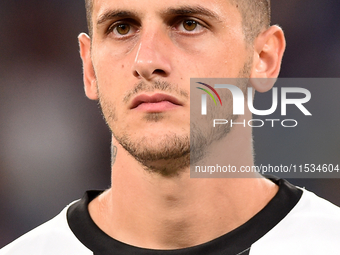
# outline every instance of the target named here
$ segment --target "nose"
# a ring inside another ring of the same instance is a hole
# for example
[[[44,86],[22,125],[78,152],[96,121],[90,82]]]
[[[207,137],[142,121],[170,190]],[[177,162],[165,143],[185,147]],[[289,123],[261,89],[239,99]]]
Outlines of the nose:
[[[165,33],[163,35],[162,31],[152,31],[142,34],[139,43],[135,59],[133,66],[133,75],[138,78],[143,78],[149,81],[156,78],[161,77],[166,77],[170,75],[171,71],[170,50],[169,46],[170,44],[170,40]]]

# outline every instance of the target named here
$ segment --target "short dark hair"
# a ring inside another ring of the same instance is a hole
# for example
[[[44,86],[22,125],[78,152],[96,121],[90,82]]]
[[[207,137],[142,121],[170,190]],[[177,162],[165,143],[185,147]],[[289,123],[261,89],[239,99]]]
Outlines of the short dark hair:
[[[252,43],[253,41],[264,28],[269,28],[271,20],[271,15],[270,0],[229,0],[233,4],[239,9],[242,17],[243,28],[244,32],[245,38],[248,43]],[[88,28],[90,37],[92,37],[93,31],[92,15],[93,9],[93,0],[85,0],[86,12]]]
[[[93,33],[92,11],[93,13],[93,0],[85,0],[86,15],[87,19],[88,31],[91,38]]]
[[[270,0],[230,0],[240,11],[242,18],[242,22],[243,30],[245,38],[248,43],[252,43],[257,36],[265,29],[269,27],[271,23],[271,9]]]

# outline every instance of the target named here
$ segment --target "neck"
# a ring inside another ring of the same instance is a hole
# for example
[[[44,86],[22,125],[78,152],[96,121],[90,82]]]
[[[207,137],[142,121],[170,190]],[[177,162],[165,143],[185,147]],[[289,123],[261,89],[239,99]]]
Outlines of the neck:
[[[112,169],[112,187],[90,203],[89,208],[91,216],[97,225],[110,236],[123,242],[136,246],[154,249],[171,249],[182,248],[197,245],[211,240],[231,231],[246,222],[263,208],[273,197],[277,191],[276,185],[263,178],[241,178],[237,179],[225,178],[214,179],[204,178],[190,178],[189,168],[177,176],[169,177],[164,177],[158,174],[145,171],[122,147],[118,146],[117,159]],[[224,158],[226,165],[238,166],[253,165],[252,147],[250,143],[251,139],[251,132],[247,132],[249,136],[244,135],[244,127],[233,129],[223,141],[223,150],[211,155]],[[236,137],[243,137],[235,142]]]

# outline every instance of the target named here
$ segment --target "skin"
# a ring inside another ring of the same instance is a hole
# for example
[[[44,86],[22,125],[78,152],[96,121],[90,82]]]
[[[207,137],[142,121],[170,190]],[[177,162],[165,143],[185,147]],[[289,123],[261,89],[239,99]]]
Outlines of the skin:
[[[201,24],[192,31],[187,31],[183,25],[183,17],[169,12],[169,8],[183,9],[183,1],[131,0],[122,1],[104,0],[95,0],[92,18],[94,26],[92,40],[85,34],[79,35],[80,51],[83,62],[85,91],[88,98],[101,101],[103,112],[113,133],[112,142],[115,154],[112,167],[112,187],[90,203],[89,208],[90,214],[95,223],[108,235],[123,242],[140,247],[156,249],[175,249],[198,245],[220,236],[236,228],[247,221],[263,208],[277,192],[276,185],[263,178],[231,179],[190,179],[189,166],[176,172],[176,160],[162,160],[147,162],[143,165],[130,155],[118,142],[115,137],[128,136],[130,140],[153,151],[159,151],[176,135],[182,139],[189,136],[190,128],[190,77],[239,77],[245,64],[251,58],[250,78],[277,78],[285,45],[283,31],[277,25],[266,29],[256,38],[253,45],[247,45],[244,39],[241,16],[237,8],[225,0],[186,1],[184,6],[195,8],[199,6],[211,12],[215,17],[202,13],[187,14],[185,19],[194,20]],[[151,112],[129,109],[134,97],[124,100],[134,89],[141,81],[151,88],[156,81],[168,83],[172,90],[165,91],[143,89],[138,94],[153,95],[160,92],[173,96],[180,102],[180,106],[158,113],[159,119],[150,121]],[[224,151],[214,151],[215,158],[223,156],[228,164],[236,166],[253,165],[252,138],[251,129],[235,126],[229,134],[219,142],[224,144]],[[107,32],[110,26],[121,21],[126,24],[128,19],[131,24],[130,32],[124,38],[115,30]],[[114,18],[98,24],[103,14],[117,9],[131,13],[126,16]],[[154,171],[148,171],[147,166],[158,168],[169,166],[176,174],[167,176]],[[253,82],[252,86],[259,91],[267,91],[274,85],[269,82]],[[251,120],[251,114],[247,111],[244,117]]]

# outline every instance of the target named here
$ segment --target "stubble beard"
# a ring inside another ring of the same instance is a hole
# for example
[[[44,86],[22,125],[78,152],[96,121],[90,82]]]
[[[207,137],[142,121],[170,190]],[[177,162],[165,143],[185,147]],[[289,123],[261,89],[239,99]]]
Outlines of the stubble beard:
[[[115,130],[115,125],[119,122],[114,105],[100,93],[100,87],[98,88],[99,94],[99,105],[102,111],[103,116],[115,139],[134,159],[138,161],[145,170],[167,177],[177,176],[190,165],[190,133],[181,135],[171,132],[160,137],[155,134],[155,137],[146,136],[142,134],[137,138],[133,137],[130,133],[125,130],[119,131]],[[123,98],[123,102],[126,103],[134,96],[142,92],[152,92],[157,91],[168,92],[181,97],[188,98],[188,93],[171,84],[164,82],[157,81],[151,84],[147,84],[143,82],[138,83],[133,90],[127,92]],[[152,123],[162,121],[164,117],[164,113],[150,113],[143,116],[144,121]]]
[[[203,160],[209,156],[211,147],[215,142],[219,141],[224,138],[230,133],[231,129],[231,122],[235,123],[240,115],[233,115],[232,110],[232,102],[233,98],[229,90],[224,90],[219,92],[220,96],[229,104],[221,108],[217,111],[215,107],[211,104],[209,105],[207,110],[209,113],[208,119],[205,120],[205,123],[202,123],[202,121],[197,121],[200,123],[190,122],[190,144],[191,148],[190,155],[190,164],[194,165]],[[247,88],[249,83],[250,73],[252,67],[252,63],[253,59],[250,54],[250,56],[239,73],[237,79],[234,79],[236,83],[235,85],[241,89],[245,97],[247,97]],[[223,125],[218,125],[213,128],[211,124],[216,119],[220,119],[223,115],[223,119],[227,120],[227,124]],[[205,126],[204,124],[209,125]]]
[[[171,133],[164,135],[158,139],[141,135],[139,138],[133,139],[129,133],[125,131],[117,132],[114,128],[115,123],[120,123],[117,118],[115,106],[101,94],[98,86],[99,105],[105,120],[117,142],[136,160],[138,161],[145,170],[154,173],[167,177],[179,176],[183,172],[190,167],[190,163],[193,164],[201,160],[206,156],[206,149],[212,142],[217,141],[225,137],[230,131],[230,124],[218,127],[209,131],[200,129],[196,124],[190,123],[190,133],[182,135]],[[181,96],[188,97],[186,92],[173,85],[166,82],[161,82],[157,81],[151,85],[141,82],[136,85],[134,90],[129,91],[125,96],[123,100],[125,103],[133,96],[143,91],[144,92],[160,91],[173,93]],[[239,74],[239,78],[249,78],[251,67],[252,59],[248,59]],[[161,121],[165,116],[161,113],[148,114],[144,117],[144,121],[155,122]],[[226,119],[236,121],[238,116],[231,113],[231,105],[225,115]],[[245,94],[247,85],[243,84],[241,88]]]

